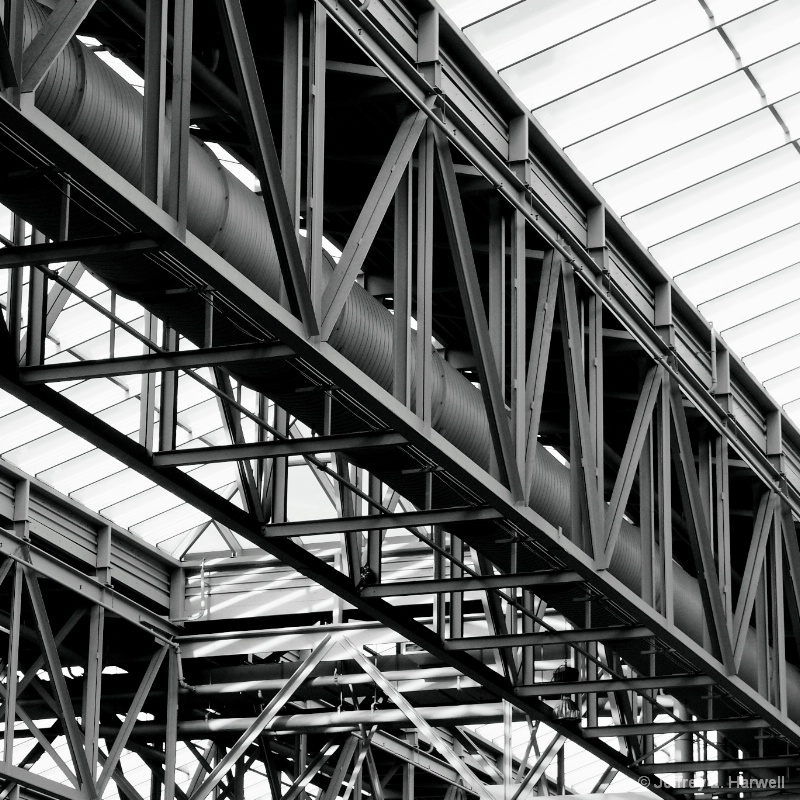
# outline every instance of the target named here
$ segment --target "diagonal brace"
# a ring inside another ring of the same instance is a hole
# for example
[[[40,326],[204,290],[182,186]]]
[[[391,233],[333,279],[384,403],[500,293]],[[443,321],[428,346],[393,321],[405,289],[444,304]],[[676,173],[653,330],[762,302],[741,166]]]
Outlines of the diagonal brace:
[[[504,400],[475,265],[449,143],[446,137],[437,127],[434,131],[436,146],[436,176],[439,187],[451,250],[472,347],[477,364],[481,389],[496,457],[513,496],[522,500],[522,484],[515,456],[509,424],[509,417]]]
[[[322,336],[327,339],[340,315],[358,273],[362,266],[404,173],[410,161],[417,143],[428,119],[422,111],[416,111],[407,116],[401,124],[378,174],[346,244],[339,262],[329,280],[322,298],[323,317],[322,324]]]

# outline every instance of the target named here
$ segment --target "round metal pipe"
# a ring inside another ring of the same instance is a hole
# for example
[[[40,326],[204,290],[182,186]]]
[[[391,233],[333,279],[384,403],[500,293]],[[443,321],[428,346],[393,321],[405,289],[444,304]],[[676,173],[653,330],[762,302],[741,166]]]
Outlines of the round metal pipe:
[[[336,732],[356,729],[362,725],[378,725],[382,727],[413,727],[413,723],[398,708],[385,709],[323,712],[277,716],[265,727],[265,732]],[[414,710],[426,721],[436,726],[494,723],[503,721],[503,708],[501,703],[485,703],[435,707],[419,707]],[[183,737],[199,737],[225,733],[239,734],[249,729],[255,721],[255,716],[216,719],[179,721],[178,734]],[[137,723],[133,730],[133,737],[164,737],[166,725],[157,723]],[[100,736],[113,737],[120,728],[117,726],[100,725]]]

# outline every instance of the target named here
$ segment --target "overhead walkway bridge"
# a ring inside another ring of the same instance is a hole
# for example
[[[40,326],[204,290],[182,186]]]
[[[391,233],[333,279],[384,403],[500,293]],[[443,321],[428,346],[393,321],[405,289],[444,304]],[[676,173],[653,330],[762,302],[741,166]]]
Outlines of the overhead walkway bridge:
[[[751,793],[800,785],[800,548],[800,433],[451,23],[430,2],[329,0],[260,4],[236,1],[6,0],[0,46],[0,201],[7,210],[0,259],[5,287],[0,343],[3,471],[0,483],[4,742],[1,797],[249,797],[515,797],[649,787],[656,795]],[[257,176],[249,187],[217,157]],[[126,65],[138,89],[111,67]]]

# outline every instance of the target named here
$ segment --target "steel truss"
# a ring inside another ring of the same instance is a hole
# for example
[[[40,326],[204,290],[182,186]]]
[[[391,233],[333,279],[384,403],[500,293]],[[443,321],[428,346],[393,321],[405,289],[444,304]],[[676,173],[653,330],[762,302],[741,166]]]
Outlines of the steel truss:
[[[398,0],[360,5],[350,0],[285,3],[280,112],[266,103],[275,66],[253,50],[239,0],[216,3],[231,71],[228,85],[192,57],[192,0],[177,3],[170,23],[165,2],[108,2],[130,37],[126,58],[145,75],[142,185],[136,188],[35,107],[36,90],[63,48],[81,30],[113,42],[114,27],[90,1],[59,6],[25,48],[22,39],[23,2],[11,1],[0,46],[0,142],[29,180],[58,175],[59,229],[8,242],[0,257],[11,278],[0,368],[1,387],[206,514],[224,534],[234,557],[213,568],[192,558],[193,532],[175,561],[156,559],[171,587],[151,598],[132,579],[109,587],[108,530],[94,521],[95,558],[81,559],[33,523],[22,494],[0,539],[8,628],[4,708],[26,731],[6,730],[2,774],[10,788],[56,797],[100,797],[111,780],[128,799],[142,796],[121,771],[122,753],[137,753],[164,797],[244,796],[245,775],[262,769],[272,797],[336,796],[491,796],[498,785],[518,793],[545,788],[550,763],[559,764],[553,790],[564,792],[564,742],[574,742],[609,766],[594,787],[602,792],[616,775],[744,773],[791,784],[800,763],[797,709],[800,588],[798,434],[703,322],[436,9]],[[280,267],[282,294],[274,298],[190,232],[188,151],[198,89],[229,118],[197,129],[211,141],[235,134],[233,149],[256,169]],[[223,582],[279,563],[336,596],[319,628],[286,629],[264,614],[264,630],[238,632],[201,586],[198,615],[189,615],[197,580]],[[391,381],[380,383],[336,348],[337,325],[357,280],[393,311]],[[46,336],[69,296],[142,342],[143,355],[55,363],[46,359]],[[438,429],[433,385],[445,362],[479,386],[490,451],[482,462]],[[110,254],[138,258],[169,287],[155,300],[145,286],[124,288],[146,311],[141,331],[79,290],[83,262],[117,291],[101,264]],[[139,430],[117,430],[58,393],[61,381],[111,381],[122,375],[142,375]],[[229,445],[176,448],[181,373],[215,396]],[[334,108],[375,104],[384,116],[362,162],[357,203],[347,191],[354,154],[328,131]],[[328,520],[287,520],[291,458],[310,467],[336,509]],[[478,740],[458,720],[504,722],[507,740],[516,714],[528,722],[530,744],[523,758]],[[565,465],[567,519],[558,519],[538,486],[540,463],[554,453]],[[180,467],[227,461],[236,463],[236,502]],[[202,335],[188,336],[163,309],[195,300],[203,311]],[[102,676],[103,639],[116,641],[126,678]],[[104,235],[72,237],[69,222],[88,208]],[[197,767],[186,790],[176,785],[176,758],[189,751]],[[552,651],[575,671],[564,682],[542,663]],[[322,258],[323,237],[341,245],[341,259],[328,270]],[[59,782],[36,775],[36,762],[47,755],[60,770]],[[377,642],[425,654],[364,655]],[[419,563],[410,581],[396,565],[403,548]],[[77,591],[85,604],[67,617],[58,597]],[[270,368],[293,377],[289,393],[263,377]],[[537,726],[553,729],[552,741],[538,753]],[[241,385],[257,389],[257,406],[241,402]],[[275,558],[266,566],[241,540]],[[163,191],[168,139],[170,196]],[[20,762],[16,741],[34,744]],[[168,91],[167,61],[178,66]],[[687,597],[697,600],[687,623]],[[219,342],[233,327],[237,341]],[[419,749],[418,736],[439,755]]]

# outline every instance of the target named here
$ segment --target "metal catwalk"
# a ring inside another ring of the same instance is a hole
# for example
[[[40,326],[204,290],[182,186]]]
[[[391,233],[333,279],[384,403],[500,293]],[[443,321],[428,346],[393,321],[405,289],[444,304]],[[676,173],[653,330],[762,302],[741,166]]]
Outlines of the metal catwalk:
[[[800,563],[797,535],[800,435],[453,26],[430,3],[338,0],[270,4],[196,0],[61,0],[55,5],[6,0],[0,46],[0,202],[13,216],[0,257],[7,278],[0,389],[173,498],[177,511],[202,517],[169,555],[9,466],[3,479],[0,590],[6,652],[4,710],[4,793],[67,798],[144,795],[124,774],[134,755],[147,770],[150,797],[461,797],[522,797],[568,790],[567,747],[602,765],[589,789],[603,792],[620,774],[663,796],[687,792],[688,775],[714,794],[798,783]],[[336,513],[291,516],[298,466],[313,473]],[[105,326],[93,345],[62,346],[53,327],[76,307]],[[218,414],[222,436],[187,434],[191,388],[199,386]],[[110,382],[129,391],[126,417],[97,410],[96,398]],[[228,172],[215,156],[221,146],[259,177],[255,192]],[[140,93],[97,53],[108,51],[144,79]],[[197,543],[213,523],[231,552],[215,554]],[[469,726],[502,724],[499,747]],[[127,303],[141,312],[133,323],[118,311]],[[107,295],[84,291],[89,276]],[[539,748],[539,727],[553,737]]]

